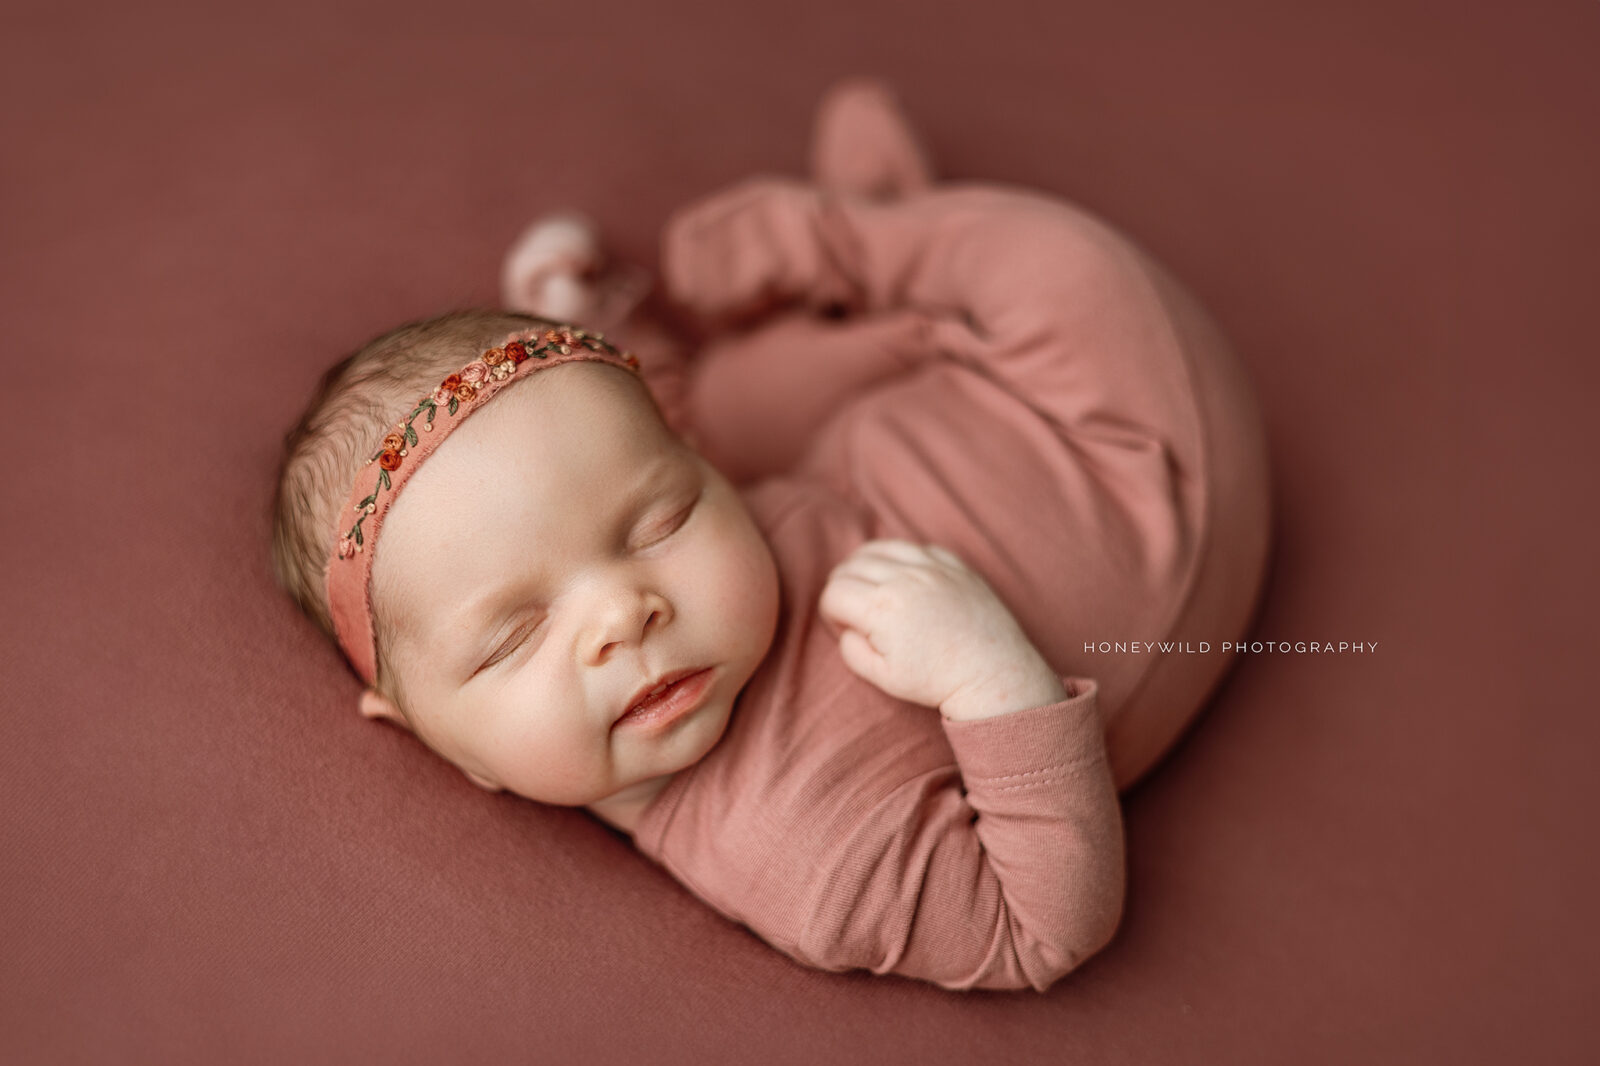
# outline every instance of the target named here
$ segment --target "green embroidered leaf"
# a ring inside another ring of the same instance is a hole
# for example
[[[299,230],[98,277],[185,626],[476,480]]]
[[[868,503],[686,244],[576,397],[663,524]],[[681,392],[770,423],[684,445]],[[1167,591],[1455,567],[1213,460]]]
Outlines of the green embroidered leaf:
[[[457,398],[453,397],[449,400],[448,411],[452,416],[456,413],[459,405]]]
[[[361,500],[357,507],[358,510],[362,510],[368,505],[374,502],[376,498],[376,492]]]
[[[418,438],[416,433],[409,421],[405,427],[405,435],[407,440],[410,445],[415,446],[418,442]]]
[[[385,469],[380,468],[379,479],[379,483],[385,489],[391,488],[391,482],[389,472]],[[373,496],[375,500],[376,491]]]
[[[355,542],[359,545],[364,544],[362,530],[359,522],[355,528]]]

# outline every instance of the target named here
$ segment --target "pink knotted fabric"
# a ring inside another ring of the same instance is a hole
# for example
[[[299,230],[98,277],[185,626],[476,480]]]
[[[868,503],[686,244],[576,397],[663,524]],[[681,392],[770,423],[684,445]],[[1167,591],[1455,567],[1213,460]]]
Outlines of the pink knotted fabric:
[[[376,675],[376,648],[370,584],[378,536],[386,514],[407,481],[444,439],[505,386],[554,366],[581,360],[605,362],[639,374],[639,359],[605,341],[602,335],[567,324],[551,324],[510,333],[502,343],[447,378],[418,402],[384,439],[354,482],[334,531],[334,546],[326,570],[327,598],[338,641],[358,675],[370,686]]]

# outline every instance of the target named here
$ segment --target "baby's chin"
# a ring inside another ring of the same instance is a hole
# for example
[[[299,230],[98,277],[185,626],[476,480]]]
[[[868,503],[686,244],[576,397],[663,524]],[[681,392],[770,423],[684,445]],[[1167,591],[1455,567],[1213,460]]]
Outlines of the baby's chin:
[[[721,694],[681,722],[671,736],[654,741],[653,751],[646,747],[639,756],[643,763],[635,781],[625,788],[641,787],[646,782],[679,774],[697,764],[714,751],[726,734],[737,708],[738,698],[745,679],[736,679],[741,683],[730,695]],[[610,797],[597,797],[593,802]]]
[[[670,734],[660,738],[640,738],[638,756],[644,764],[641,771],[651,776],[677,773],[699,762],[715,748],[724,736],[731,722],[737,700],[737,692],[732,696],[721,694],[676,724]]]
[[[721,699],[701,710],[701,719],[687,724],[699,727],[692,735],[696,743],[692,745],[692,754],[683,765],[675,768],[680,771],[688,766],[698,762],[713,750],[727,732],[738,699],[736,694],[732,699]]]
[[[557,794],[514,782],[498,785],[476,776],[470,768],[435,751],[476,785],[490,791],[505,791],[523,798],[548,805],[568,807],[589,807],[607,801],[614,802],[653,782],[664,788],[665,780],[698,763],[720,743],[731,721],[737,697],[717,699],[695,712],[668,737],[642,743],[654,747],[630,754],[641,765],[627,783],[600,795],[578,794]]]

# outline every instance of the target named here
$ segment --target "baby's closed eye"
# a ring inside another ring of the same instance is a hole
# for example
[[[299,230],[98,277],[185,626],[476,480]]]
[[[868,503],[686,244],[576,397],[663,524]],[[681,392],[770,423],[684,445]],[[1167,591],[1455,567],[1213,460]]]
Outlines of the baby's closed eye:
[[[516,632],[492,654],[479,669],[488,669],[498,664],[530,640],[543,625],[548,617],[548,613],[542,613],[539,617]]]
[[[670,537],[685,525],[697,507],[703,493],[698,491],[693,499],[669,512],[665,517],[651,522],[645,528],[644,547]]]

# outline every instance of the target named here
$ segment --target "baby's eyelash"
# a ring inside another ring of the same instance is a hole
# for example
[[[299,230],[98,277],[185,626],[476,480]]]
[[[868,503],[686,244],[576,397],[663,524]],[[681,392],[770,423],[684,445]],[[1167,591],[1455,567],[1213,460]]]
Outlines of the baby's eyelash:
[[[670,530],[671,532],[675,532],[683,526],[688,520],[698,505],[699,497],[698,496],[674,516]]]
[[[698,493],[692,501],[674,514],[663,532],[656,536],[648,543],[652,544],[671,536],[684,526],[697,507],[702,495]]]
[[[545,619],[541,617],[538,622],[516,634],[496,651],[484,665],[485,669],[497,665],[525,644],[544,623]]]
[[[480,670],[484,670],[494,667],[508,658],[530,640],[546,620],[547,616],[541,616],[538,622],[519,631],[498,648],[484,663]],[[705,493],[702,488],[690,502],[674,514],[666,530],[648,543],[653,544],[666,539],[683,528],[698,507]]]

